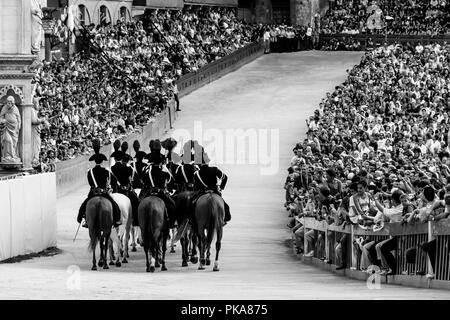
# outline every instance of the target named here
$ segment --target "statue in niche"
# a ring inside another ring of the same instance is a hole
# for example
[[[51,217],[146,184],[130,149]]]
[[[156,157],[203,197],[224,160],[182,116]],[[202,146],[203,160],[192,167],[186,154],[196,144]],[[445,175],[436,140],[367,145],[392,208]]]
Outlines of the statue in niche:
[[[18,146],[19,134],[21,126],[21,116],[19,110],[15,104],[15,100],[13,96],[7,96],[6,103],[1,110],[0,115],[0,130],[1,152],[1,163],[20,163],[21,161],[18,155]]]

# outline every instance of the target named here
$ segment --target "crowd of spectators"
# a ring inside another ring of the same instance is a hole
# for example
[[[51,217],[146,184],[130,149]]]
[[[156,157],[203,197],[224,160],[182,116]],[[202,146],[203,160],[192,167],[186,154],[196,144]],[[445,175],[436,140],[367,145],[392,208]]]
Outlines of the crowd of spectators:
[[[180,76],[198,69],[250,43],[255,36],[253,27],[237,20],[233,9],[204,7],[198,10],[191,8],[182,10],[152,10],[142,21],[132,22],[117,21],[114,25],[89,25],[84,31],[90,42],[89,49],[76,54],[67,59],[44,64],[35,76],[36,92],[41,104],[41,116],[46,117],[48,123],[42,131],[41,171],[53,171],[55,162],[74,158],[80,155],[90,154],[91,148],[90,142],[93,137],[100,138],[103,144],[108,144],[118,138],[138,130],[149,122],[163,109],[177,90],[175,82]]]
[[[326,51],[362,51],[364,50],[363,46],[359,40],[358,39],[354,39],[350,37],[344,37],[340,38],[336,37],[334,37],[327,41],[322,40],[321,44],[320,49]],[[368,42],[368,46],[370,46],[371,39],[369,39]],[[372,44],[373,46],[373,41]]]
[[[329,9],[325,15],[321,22],[321,32],[324,34],[336,34],[340,33],[355,34],[386,34],[430,35],[429,36],[441,35],[450,33],[450,4],[448,0],[401,0],[397,1],[383,0],[374,1],[368,0],[331,0]]]
[[[312,243],[322,242],[325,235],[316,236],[310,231],[306,233],[299,217],[308,216],[337,225],[353,224],[358,227],[375,231],[382,229],[387,222],[399,222],[406,224],[420,223],[447,218],[450,210],[446,205],[450,204],[450,121],[449,117],[450,95],[450,46],[436,44],[411,46],[383,45],[365,54],[358,65],[348,72],[347,80],[324,98],[315,112],[307,121],[308,130],[306,138],[295,146],[294,153],[285,186],[286,192],[286,207],[292,218],[288,225],[293,228],[298,251],[310,256],[323,257],[323,253],[314,252]],[[391,274],[395,272],[395,262],[390,251],[395,249],[395,241],[373,242],[367,243],[358,240],[356,244],[367,257],[361,268],[366,268],[371,264],[379,263],[384,273]],[[434,248],[424,242],[423,247],[432,258]],[[339,268],[345,268],[345,259],[341,256]],[[335,248],[338,256],[342,254],[342,245]],[[304,252],[304,238],[308,241],[308,252]],[[369,250],[374,250],[370,259]]]

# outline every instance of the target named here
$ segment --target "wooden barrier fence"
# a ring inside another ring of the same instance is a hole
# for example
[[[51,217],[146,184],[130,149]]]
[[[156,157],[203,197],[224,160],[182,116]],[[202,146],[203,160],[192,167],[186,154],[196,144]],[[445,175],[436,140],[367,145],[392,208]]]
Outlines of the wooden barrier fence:
[[[342,258],[337,256],[336,252],[343,252],[347,274],[351,271],[364,271],[361,264],[362,258],[361,246],[357,242],[358,238],[364,238],[364,245],[375,240],[375,244],[381,241],[394,238],[396,247],[394,256],[396,264],[394,274],[389,282],[423,286],[424,282],[421,277],[427,276],[427,287],[450,288],[450,219],[405,225],[398,223],[386,223],[383,229],[377,232],[366,230],[354,225],[338,226],[329,224],[325,221],[320,221],[310,217],[298,219],[303,225],[305,237],[304,242],[304,252],[308,253],[313,249],[315,254],[310,258],[316,260],[316,264],[319,259],[334,266],[342,265],[341,261],[335,263]],[[314,243],[309,244],[305,234],[310,230],[314,230]],[[435,254],[424,251],[421,245],[427,242],[435,250]],[[377,258],[370,255],[372,264]],[[405,277],[409,277],[411,281],[405,281]],[[375,245],[371,248],[375,253]],[[429,258],[433,258],[434,268],[432,262]],[[399,277],[402,277],[400,282]]]

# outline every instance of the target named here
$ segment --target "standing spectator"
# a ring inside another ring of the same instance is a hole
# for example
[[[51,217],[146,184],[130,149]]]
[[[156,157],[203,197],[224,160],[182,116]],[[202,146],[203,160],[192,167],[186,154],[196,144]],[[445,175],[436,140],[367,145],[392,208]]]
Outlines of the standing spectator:
[[[313,32],[312,28],[310,24],[309,23],[306,32],[306,45],[307,43],[306,49],[311,51],[313,44],[312,40]]]

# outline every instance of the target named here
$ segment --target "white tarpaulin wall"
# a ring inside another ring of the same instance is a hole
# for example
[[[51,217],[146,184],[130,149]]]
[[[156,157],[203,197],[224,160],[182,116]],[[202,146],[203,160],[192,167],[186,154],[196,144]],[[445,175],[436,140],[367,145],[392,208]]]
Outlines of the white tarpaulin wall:
[[[0,225],[0,261],[19,255],[39,252],[47,248],[56,246],[56,235],[57,231],[56,216],[56,178],[55,173],[47,173],[43,174],[26,176],[10,180],[0,181],[0,221],[3,221]]]

